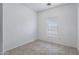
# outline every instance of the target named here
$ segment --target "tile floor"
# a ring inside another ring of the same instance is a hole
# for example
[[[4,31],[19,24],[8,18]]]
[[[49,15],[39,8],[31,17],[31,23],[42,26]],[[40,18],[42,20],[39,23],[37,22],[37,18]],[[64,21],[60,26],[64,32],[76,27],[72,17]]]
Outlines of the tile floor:
[[[78,55],[78,52],[76,48],[69,47],[65,46],[59,44],[46,42],[46,41],[37,40],[28,44],[22,45],[24,46],[20,46],[11,50],[7,51],[9,55]]]

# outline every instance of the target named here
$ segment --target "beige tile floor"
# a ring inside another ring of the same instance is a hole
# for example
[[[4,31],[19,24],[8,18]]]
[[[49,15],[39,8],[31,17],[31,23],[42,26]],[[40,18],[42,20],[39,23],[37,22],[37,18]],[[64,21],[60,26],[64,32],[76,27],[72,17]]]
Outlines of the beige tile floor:
[[[37,40],[28,44],[26,44],[22,46],[20,46],[11,50],[7,51],[9,55],[78,55],[77,49],[75,48],[64,46],[59,44],[51,43],[39,40]]]

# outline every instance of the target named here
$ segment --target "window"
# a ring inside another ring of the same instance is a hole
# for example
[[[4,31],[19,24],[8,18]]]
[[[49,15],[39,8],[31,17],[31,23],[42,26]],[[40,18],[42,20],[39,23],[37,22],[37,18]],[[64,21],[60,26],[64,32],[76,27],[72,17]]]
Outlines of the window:
[[[56,38],[58,33],[58,27],[57,20],[54,16],[54,18],[48,18],[48,28],[47,26],[48,30],[47,29],[48,33],[47,31],[48,34],[48,38]]]

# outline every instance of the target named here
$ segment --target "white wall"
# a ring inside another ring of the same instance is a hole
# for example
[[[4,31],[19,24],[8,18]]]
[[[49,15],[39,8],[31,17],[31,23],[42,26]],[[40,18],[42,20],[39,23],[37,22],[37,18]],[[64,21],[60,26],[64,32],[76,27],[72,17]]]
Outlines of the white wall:
[[[4,41],[3,39],[4,43],[4,49],[5,51],[16,47],[26,43],[32,42],[32,41],[36,40],[36,13],[32,10],[22,5],[18,4],[10,4],[6,3],[6,5],[4,2],[3,7],[3,37]]]
[[[75,4],[69,4],[67,5],[61,6],[54,8],[49,9],[44,11],[39,12],[38,15],[38,20],[39,18],[38,23],[39,26],[38,27],[38,33],[39,31],[38,37],[39,39],[47,41],[61,44],[72,47],[77,47],[77,5]],[[47,26],[46,22],[48,17],[58,17],[58,22],[59,30],[58,31],[59,35],[58,39],[47,39],[46,30],[46,26]]]
[[[2,52],[2,4],[0,2],[0,55]]]
[[[78,27],[78,34],[77,39],[78,37],[77,43],[77,47],[79,52],[79,3],[78,5],[78,15],[77,13],[78,17],[78,23],[77,21]]]
[[[5,51],[16,47],[26,43],[28,43],[35,40],[37,35],[36,31],[37,32],[36,26],[37,28],[38,27],[38,39],[44,40],[46,41],[53,42],[69,46],[74,47],[76,47],[77,43],[77,31],[76,33],[77,29],[77,8],[76,4],[69,4],[65,6],[61,6],[56,8],[52,8],[45,11],[42,11],[38,13],[38,23],[35,22],[37,22],[36,19],[37,17],[35,16],[37,16],[35,12],[24,6],[19,4],[3,4],[3,16],[4,14],[3,19],[4,17],[3,22],[3,35],[4,39],[3,37],[4,41],[3,39],[4,43],[4,49]],[[49,17],[56,17],[54,16],[58,17],[59,27],[59,37],[60,35],[59,39],[47,39],[46,30],[46,19]],[[36,25],[37,23],[39,25],[37,26]]]

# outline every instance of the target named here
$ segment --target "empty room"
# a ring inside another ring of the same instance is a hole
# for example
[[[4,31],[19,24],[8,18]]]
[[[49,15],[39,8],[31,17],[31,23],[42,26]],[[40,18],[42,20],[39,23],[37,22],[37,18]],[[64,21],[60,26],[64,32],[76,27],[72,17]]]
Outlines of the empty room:
[[[77,21],[78,19],[77,15],[79,14],[78,12],[78,8],[79,8],[77,3],[3,3],[3,50],[5,55],[78,55],[79,53],[78,54],[79,48],[78,49],[79,45],[79,41],[77,37],[78,33],[77,32]]]

